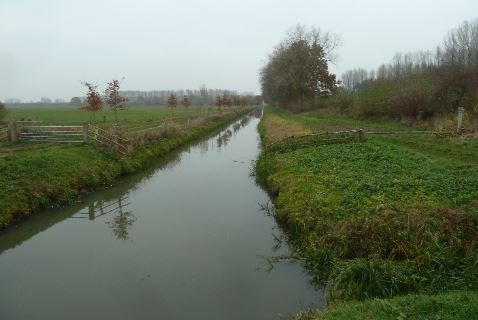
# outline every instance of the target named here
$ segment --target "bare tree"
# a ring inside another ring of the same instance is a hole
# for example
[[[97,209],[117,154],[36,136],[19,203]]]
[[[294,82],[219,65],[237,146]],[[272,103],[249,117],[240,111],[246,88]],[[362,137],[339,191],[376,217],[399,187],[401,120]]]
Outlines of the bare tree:
[[[105,91],[106,100],[106,104],[110,107],[110,109],[114,111],[115,121],[117,124],[117,112],[125,107],[126,98],[122,97],[119,92],[120,85],[120,81],[118,80],[113,80],[109,82],[108,81],[107,87]]]
[[[305,41],[309,43],[314,43],[318,45],[322,48],[324,55],[327,61],[334,63],[338,59],[337,52],[337,48],[341,45],[341,41],[340,37],[336,34],[330,32],[326,32],[320,29],[313,26],[308,28],[306,25],[302,25],[298,24],[294,28],[290,29],[288,33],[288,38],[284,41],[289,45],[294,42]]]
[[[221,96],[219,94],[216,98],[216,105],[218,108],[219,110],[223,104],[223,101]]]
[[[455,68],[472,67],[478,65],[478,19],[471,21],[465,21],[457,28],[449,32],[449,33],[445,38],[443,42],[444,50],[444,57],[445,63]]]
[[[372,77],[369,76],[369,72],[367,70],[359,68],[359,69],[348,70],[342,74],[342,84],[345,89],[356,92],[360,89],[365,82],[370,79],[370,78],[374,78],[374,74]]]
[[[230,107],[232,104],[231,98],[228,92],[226,90],[223,94],[222,99],[222,106],[225,107]]]
[[[201,99],[201,105],[202,107],[206,107],[209,101],[208,100],[208,91],[207,87],[203,84],[204,85],[201,85],[199,90]]]

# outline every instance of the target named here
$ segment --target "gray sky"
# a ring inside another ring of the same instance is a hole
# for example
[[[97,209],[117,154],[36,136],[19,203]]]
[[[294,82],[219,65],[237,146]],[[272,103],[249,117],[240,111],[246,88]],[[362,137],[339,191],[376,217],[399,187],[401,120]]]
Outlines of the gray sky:
[[[341,35],[342,45],[338,50],[339,62],[331,69],[339,74],[348,69],[360,67],[372,68],[389,61],[395,52],[433,49],[450,29],[456,27],[461,21],[478,18],[478,0],[277,0],[203,0],[199,1],[173,0],[168,1],[138,0],[0,0],[0,99],[17,98],[24,100],[38,100],[43,96],[68,99],[72,96],[85,94],[80,82],[84,80],[95,82],[103,89],[106,81],[124,76],[123,89],[140,90],[198,88],[203,82],[210,88],[220,88],[259,93],[258,71],[263,64],[267,55],[282,38],[288,29],[299,23],[316,26]]]

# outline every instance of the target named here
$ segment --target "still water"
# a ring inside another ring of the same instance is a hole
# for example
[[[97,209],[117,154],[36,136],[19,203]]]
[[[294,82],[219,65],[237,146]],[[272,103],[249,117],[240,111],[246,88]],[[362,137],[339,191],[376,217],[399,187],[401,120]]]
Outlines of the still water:
[[[181,149],[141,173],[118,181],[114,186],[88,196],[69,208],[54,209],[41,213],[0,235],[0,320],[21,319],[222,319],[276,319],[309,307],[319,307],[325,304],[323,293],[312,286],[306,273],[298,263],[280,262],[270,269],[266,257],[288,254],[286,246],[278,249],[273,235],[280,236],[281,232],[273,219],[260,210],[260,205],[269,202],[268,195],[256,185],[250,175],[251,162],[257,157],[260,145],[257,131],[258,115],[249,115],[208,139]]]

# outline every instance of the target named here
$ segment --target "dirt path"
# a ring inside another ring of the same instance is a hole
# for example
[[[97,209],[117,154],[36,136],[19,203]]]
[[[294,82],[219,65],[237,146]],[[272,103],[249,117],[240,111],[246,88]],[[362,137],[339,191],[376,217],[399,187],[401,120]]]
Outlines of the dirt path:
[[[266,134],[265,144],[270,144],[291,136],[296,136],[303,135],[311,133],[311,130],[304,127],[300,124],[294,121],[284,119],[276,115],[272,114],[264,114],[264,127]]]

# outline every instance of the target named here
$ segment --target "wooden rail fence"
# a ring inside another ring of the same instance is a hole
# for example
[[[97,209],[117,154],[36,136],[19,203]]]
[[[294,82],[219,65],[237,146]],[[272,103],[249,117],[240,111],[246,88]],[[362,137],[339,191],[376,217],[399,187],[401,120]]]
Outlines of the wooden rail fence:
[[[297,149],[304,148],[316,145],[334,144],[358,142],[366,141],[367,135],[424,135],[428,134],[437,138],[449,137],[454,135],[454,132],[441,132],[421,130],[395,131],[366,131],[359,129],[360,130],[355,130],[331,132],[316,132],[309,134],[297,136],[291,136],[275,142],[267,146],[266,149],[273,152],[288,152]]]
[[[8,141],[9,132],[8,129],[8,124],[5,122],[0,122],[0,142],[7,141]]]
[[[119,153],[124,155],[128,153],[128,139],[122,137],[118,134],[114,132],[114,128],[109,131],[103,129],[98,126],[94,125],[89,125],[87,129],[87,143],[90,138],[91,142],[103,149],[105,149],[114,153]]]
[[[61,124],[57,123],[53,124],[33,121],[12,121],[8,123],[7,134],[7,139],[12,142],[22,141],[27,142],[59,143],[82,143],[87,142],[87,132],[88,124]]]
[[[316,145],[335,144],[358,142],[362,142],[366,139],[363,130],[352,130],[350,131],[326,132],[315,133],[298,136],[291,136],[278,141],[267,146],[267,151],[281,153]]]

